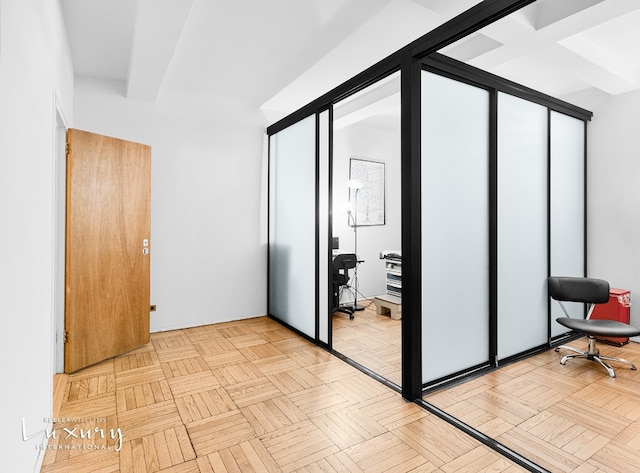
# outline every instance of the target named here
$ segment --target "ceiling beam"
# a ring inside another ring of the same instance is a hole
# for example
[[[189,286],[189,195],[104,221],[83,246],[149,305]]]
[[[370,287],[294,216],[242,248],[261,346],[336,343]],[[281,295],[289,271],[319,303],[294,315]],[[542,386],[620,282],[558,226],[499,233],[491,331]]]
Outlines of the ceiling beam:
[[[621,74],[619,70],[614,70],[601,62],[595,61],[575,53],[561,45],[557,44],[535,52],[532,56],[538,59],[548,65],[550,69],[561,68],[566,68],[574,78],[611,95],[616,95],[632,91],[638,89],[638,80],[631,74]]]
[[[140,0],[137,15],[127,83],[127,98],[148,101],[155,101],[166,73],[174,54],[175,49],[194,0]]]
[[[620,17],[638,9],[637,0],[617,0],[613,2],[603,2],[552,23],[545,27],[537,30],[520,23],[514,18],[508,17],[482,30],[482,34],[504,44],[493,49],[469,62],[476,67],[489,70],[504,62],[550,48],[559,42],[603,23]]]

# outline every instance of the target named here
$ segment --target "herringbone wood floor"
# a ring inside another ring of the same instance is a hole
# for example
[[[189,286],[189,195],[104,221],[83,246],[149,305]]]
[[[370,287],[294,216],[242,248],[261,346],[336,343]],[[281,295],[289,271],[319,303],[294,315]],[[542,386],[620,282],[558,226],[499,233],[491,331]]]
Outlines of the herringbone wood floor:
[[[521,468],[412,403],[405,402],[399,395],[268,318],[267,317],[154,334],[151,343],[135,351],[70,375],[56,377],[54,403],[60,422],[53,431],[80,429],[94,433],[93,437],[82,439],[61,435],[50,438],[41,472],[149,472],[180,473],[295,471],[304,472],[392,472],[523,471]],[[118,438],[107,433],[122,431],[122,447],[118,448]]]

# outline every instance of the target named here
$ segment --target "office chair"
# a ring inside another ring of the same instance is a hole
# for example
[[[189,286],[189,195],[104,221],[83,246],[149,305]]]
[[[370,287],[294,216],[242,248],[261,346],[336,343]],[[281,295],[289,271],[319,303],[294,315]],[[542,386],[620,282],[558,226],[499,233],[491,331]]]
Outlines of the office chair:
[[[354,293],[354,301],[353,306],[340,305],[340,296],[343,288],[348,287],[350,279],[349,274],[349,270],[355,268],[357,264],[357,256],[354,254],[346,253],[337,255],[333,260],[332,268],[333,282],[333,294],[334,296],[333,311],[348,314],[350,319],[354,320],[354,313],[356,309],[356,296]]]
[[[569,346],[558,346],[555,350],[565,349],[575,353],[565,355],[560,362],[563,366],[568,359],[581,357],[597,362],[605,368],[611,378],[615,378],[615,372],[611,366],[603,360],[621,362],[630,365],[632,370],[636,370],[635,364],[625,359],[600,355],[596,343],[596,337],[630,337],[640,335],[640,330],[625,323],[611,320],[590,319],[591,315],[596,304],[606,303],[609,299],[609,282],[600,279],[573,277],[549,277],[548,282],[548,291],[551,298],[558,301],[566,316],[555,319],[558,323],[576,332],[585,334],[588,339],[588,347],[586,352]],[[583,319],[571,318],[562,302],[589,303],[587,317]]]

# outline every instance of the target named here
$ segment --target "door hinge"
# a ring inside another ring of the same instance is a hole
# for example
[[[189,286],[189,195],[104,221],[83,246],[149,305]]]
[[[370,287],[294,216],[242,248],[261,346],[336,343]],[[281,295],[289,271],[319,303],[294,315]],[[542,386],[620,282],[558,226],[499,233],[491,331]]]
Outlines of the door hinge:
[[[65,154],[67,158],[71,152],[70,144],[67,141],[65,148]]]
[[[67,343],[69,338],[69,332],[65,330],[63,333],[63,343]]]

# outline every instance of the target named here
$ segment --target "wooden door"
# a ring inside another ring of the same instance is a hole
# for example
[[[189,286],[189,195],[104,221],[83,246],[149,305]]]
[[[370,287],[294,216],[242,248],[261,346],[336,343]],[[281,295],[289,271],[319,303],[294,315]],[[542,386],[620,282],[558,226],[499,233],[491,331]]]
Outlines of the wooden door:
[[[72,372],[149,343],[150,279],[150,185],[151,151],[149,146],[72,129],[67,134],[67,187],[65,335],[65,372]]]

